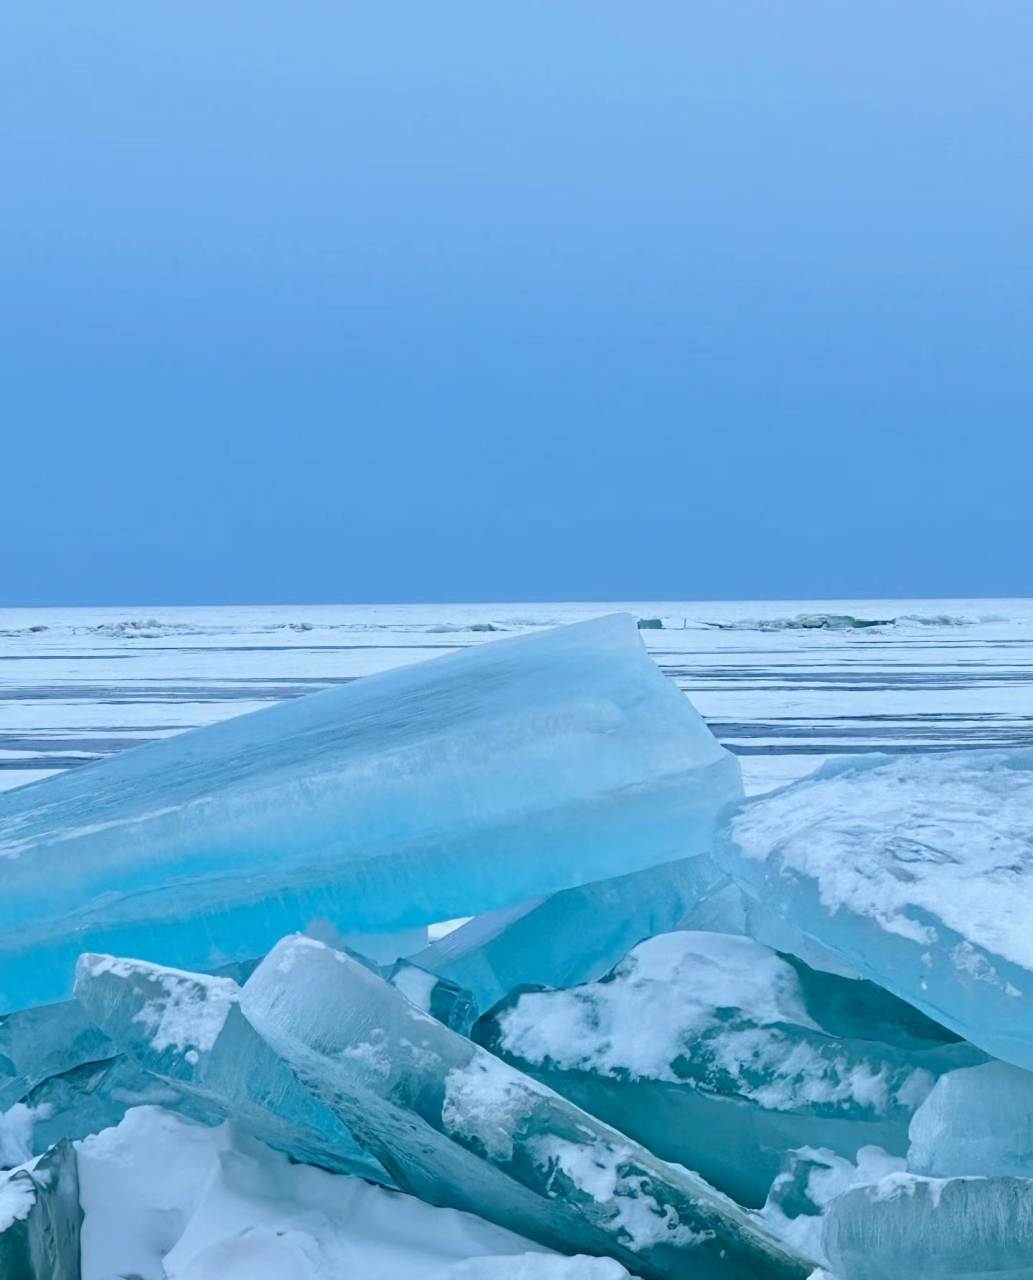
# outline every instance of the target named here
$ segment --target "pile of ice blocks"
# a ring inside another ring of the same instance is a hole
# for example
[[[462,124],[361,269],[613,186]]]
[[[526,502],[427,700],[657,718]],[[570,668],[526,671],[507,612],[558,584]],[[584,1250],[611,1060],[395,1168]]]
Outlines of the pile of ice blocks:
[[[525,1239],[541,1275],[636,1276],[651,1280],[907,1280],[1033,1277],[1033,843],[1033,753],[871,757],[828,767],[785,789],[745,801],[737,764],[643,650],[633,620],[621,614],[527,638],[501,640],[147,746],[96,765],[0,795],[0,1201],[0,1275],[5,1280],[74,1280],[92,1228],[80,1205],[76,1164],[134,1108],[159,1108],[182,1125],[221,1127],[348,1187],[359,1179],[476,1217]],[[183,1276],[171,1242],[141,1280]],[[469,922],[415,950],[424,927],[457,916]]]

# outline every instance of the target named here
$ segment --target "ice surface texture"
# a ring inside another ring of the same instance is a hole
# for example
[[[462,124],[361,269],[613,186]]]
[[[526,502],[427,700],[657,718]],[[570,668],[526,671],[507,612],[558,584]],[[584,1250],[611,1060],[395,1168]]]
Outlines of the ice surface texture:
[[[822,974],[807,974],[752,939],[704,932],[675,932],[641,943],[603,980],[563,991],[517,993],[477,1027],[477,1039],[519,1069],[528,1072],[668,1159],[687,1165],[745,1205],[761,1206],[787,1150],[809,1144],[853,1158],[861,1146],[873,1143],[902,1155],[906,1151],[909,1120],[942,1071],[984,1058],[967,1044],[919,1040],[914,1027],[891,1024],[887,1032],[919,1050],[870,1038],[890,1020],[871,995],[851,990],[860,984]],[[843,992],[840,1003],[833,998],[832,986]]]
[[[112,952],[208,972],[227,959],[262,955],[277,938],[322,916],[342,930],[390,931],[488,910],[575,885],[640,869],[705,850],[717,811],[742,794],[738,765],[648,655],[630,615],[615,615],[539,634],[500,641],[382,674],[145,746],[99,763],[0,795],[0,1012],[68,998],[76,956],[83,951]]]
[[[640,940],[681,927],[718,927],[721,922],[741,933],[744,921],[739,890],[705,854],[627,875],[572,888],[548,897],[479,916],[402,962],[391,980],[411,999],[454,1029],[467,1033],[472,1022],[516,987],[528,984],[565,988],[603,975]]]
[[[33,1165],[0,1176],[0,1276],[5,1280],[79,1280],[79,1240],[82,1215],[79,1202],[75,1151],[68,1142],[53,1148]]]
[[[308,938],[281,940],[246,983],[240,997],[243,1014],[315,1094],[336,1111],[364,1145],[379,1158],[401,1187],[430,1202],[465,1209],[561,1251],[611,1255],[645,1280],[804,1280],[811,1267],[778,1244],[764,1227],[693,1174],[668,1165],[548,1089],[511,1068],[419,1010],[391,986],[348,957]]]
[[[982,1065],[944,1074],[911,1120],[908,1167],[911,1171],[940,1178],[965,1175],[1033,1177],[1033,1073],[1003,1062],[990,1062]]]
[[[191,974],[137,961],[87,954],[79,959],[75,993],[86,1012],[108,1036],[150,1072],[219,1116],[231,1117],[264,1141],[296,1158],[338,1172],[353,1173],[391,1186],[391,1180],[378,1163],[357,1145],[350,1132],[334,1114],[312,1097],[239,1012],[239,986],[228,978]]]
[[[833,1201],[826,1209],[821,1240],[832,1272],[841,1280],[1033,1280],[1033,1183],[1021,1178],[964,1178],[936,1180],[903,1173],[890,1175],[873,1185],[856,1188]]]
[[[747,892],[864,975],[874,979],[995,1056],[1033,1068],[1033,858],[1033,751],[989,752],[919,755],[828,764],[797,784],[746,803],[728,822],[714,855]]]

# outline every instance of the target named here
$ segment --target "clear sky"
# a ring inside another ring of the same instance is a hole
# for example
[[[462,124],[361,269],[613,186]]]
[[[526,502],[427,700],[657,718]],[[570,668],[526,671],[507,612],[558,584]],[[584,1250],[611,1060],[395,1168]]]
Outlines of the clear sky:
[[[791,0],[303,0],[4,0],[0,31],[0,605],[1033,594],[1033,5],[1027,0]]]

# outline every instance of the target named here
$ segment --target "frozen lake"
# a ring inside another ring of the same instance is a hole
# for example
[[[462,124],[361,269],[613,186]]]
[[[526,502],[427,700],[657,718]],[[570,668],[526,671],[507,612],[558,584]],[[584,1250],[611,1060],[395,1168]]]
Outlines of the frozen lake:
[[[675,602],[479,605],[291,606],[0,610],[0,787],[12,787],[128,747],[401,664],[514,634],[620,610],[663,625],[643,629],[642,638],[661,667],[689,696],[722,742],[741,757],[748,790],[763,790],[808,771],[828,755],[866,751],[892,752],[1033,745],[1033,600],[911,600],[907,601]]]

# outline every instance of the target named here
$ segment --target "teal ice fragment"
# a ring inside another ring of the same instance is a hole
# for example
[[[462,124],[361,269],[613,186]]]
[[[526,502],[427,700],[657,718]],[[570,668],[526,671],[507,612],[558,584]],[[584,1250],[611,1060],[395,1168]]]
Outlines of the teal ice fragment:
[[[902,1155],[907,1147],[909,1120],[943,1071],[984,1059],[983,1053],[930,1025],[921,1016],[896,1022],[897,1001],[849,980],[807,971],[750,938],[703,932],[677,932],[644,941],[603,979],[566,990],[515,993],[474,1028],[478,1042],[668,1159],[688,1166],[743,1204],[761,1207],[788,1150],[805,1146],[824,1148],[853,1160],[860,1147],[873,1144]],[[870,1038],[881,1030],[896,1044]]]
[[[192,1102],[221,1118],[230,1118],[268,1144],[302,1162],[319,1165],[335,1172],[355,1174],[389,1186],[394,1184],[377,1161],[360,1148],[339,1118],[311,1096],[241,1014],[238,1005],[240,989],[231,979],[182,972],[139,961],[88,954],[79,959],[74,994],[92,1020],[144,1069]]]
[[[43,1081],[89,1062],[98,1062],[115,1056],[118,1051],[103,1033],[91,1023],[77,1002],[69,1001],[15,1012],[0,1019],[0,1113],[7,1110]]]
[[[1033,820],[1033,752],[1022,750],[899,756],[832,762],[793,785],[746,802],[723,823],[714,856],[750,896],[865,977],[871,978],[996,1057],[1033,1070]]]
[[[739,932],[744,921],[739,890],[705,854],[626,875],[575,887],[547,897],[479,916],[397,965],[391,981],[419,1006],[465,1035],[474,1021],[515,988],[528,985],[567,987],[602,976],[639,941],[705,919],[711,926],[720,920]]]
[[[630,615],[615,615],[536,634],[488,642],[140,747],[92,765],[0,794],[0,1012],[68,998],[77,954],[108,951],[202,972],[263,953],[282,935],[323,917],[344,933],[396,931],[480,912],[705,851],[717,812],[742,795],[738,764],[647,654]]]
[[[82,1213],[79,1204],[75,1150],[65,1141],[53,1148],[39,1159],[17,1170],[0,1174],[0,1276],[5,1280],[80,1280],[79,1238]]]
[[[333,1108],[394,1176],[399,1186],[432,1203],[465,1209],[563,1252],[609,1255],[646,1280],[805,1280],[812,1266],[778,1243],[766,1227],[690,1172],[667,1165],[635,1143],[429,1017],[388,984],[345,956],[309,938],[282,939],[246,983],[240,996],[242,1013],[320,1099]]]
[[[899,1172],[872,1185],[856,1188],[833,1200],[826,1210],[822,1225],[822,1246],[836,1280],[1033,1280],[1033,1182],[1015,1178],[961,1178],[937,1180]]]
[[[1007,1063],[992,1061],[982,1065],[956,1070],[942,1076],[911,1120],[908,1170],[939,1178],[966,1175],[1033,1177],[1033,1073]]]

